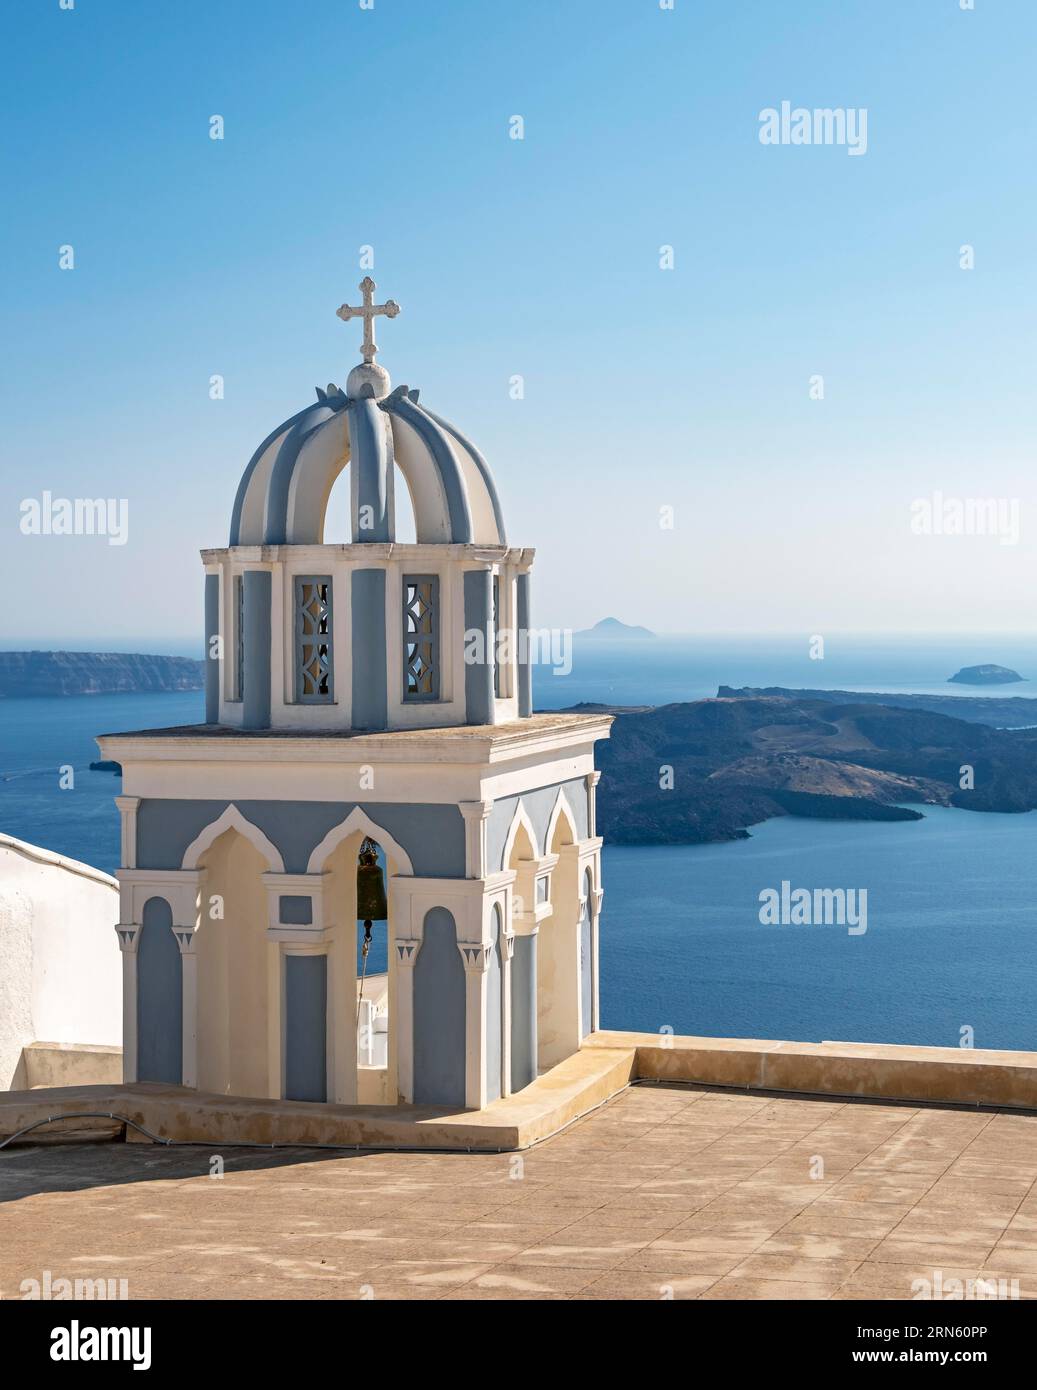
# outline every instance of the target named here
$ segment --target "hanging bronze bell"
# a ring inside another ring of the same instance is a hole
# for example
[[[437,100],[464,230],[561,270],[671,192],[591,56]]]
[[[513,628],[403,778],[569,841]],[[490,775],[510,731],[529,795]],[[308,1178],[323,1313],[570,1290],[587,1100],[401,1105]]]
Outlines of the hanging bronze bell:
[[[387,920],[387,902],[384,875],[378,863],[376,843],[368,837],[363,840],[358,857],[357,878],[357,919],[368,923]]]

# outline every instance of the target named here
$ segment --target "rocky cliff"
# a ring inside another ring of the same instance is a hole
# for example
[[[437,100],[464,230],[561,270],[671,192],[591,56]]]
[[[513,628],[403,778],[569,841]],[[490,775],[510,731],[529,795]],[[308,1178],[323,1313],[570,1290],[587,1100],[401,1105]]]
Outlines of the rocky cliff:
[[[23,651],[19,652],[0,652],[0,697],[21,697],[121,693],[156,693],[200,690],[203,686],[203,661],[188,658],[130,653]]]
[[[780,815],[869,820],[916,819],[921,814],[903,803],[949,805],[980,811],[1025,811],[1037,808],[1037,730],[992,728],[926,710],[895,708],[808,691],[809,697],[733,694],[718,699],[617,713],[610,740],[597,746],[597,760],[603,774],[598,805],[598,829],[609,843],[693,843],[743,838],[752,824]]]

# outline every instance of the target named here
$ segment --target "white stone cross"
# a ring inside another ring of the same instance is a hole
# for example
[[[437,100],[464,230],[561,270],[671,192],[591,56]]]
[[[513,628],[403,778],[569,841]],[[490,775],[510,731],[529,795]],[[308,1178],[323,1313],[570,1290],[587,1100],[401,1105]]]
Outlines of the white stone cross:
[[[352,307],[347,304],[341,305],[335,313],[345,322],[358,317],[364,320],[364,339],[362,345],[363,363],[372,364],[378,349],[375,339],[374,318],[380,314],[392,319],[400,313],[400,306],[391,298],[381,305],[373,304],[373,295],[376,285],[371,276],[365,276],[359,286],[363,295],[363,307]]]

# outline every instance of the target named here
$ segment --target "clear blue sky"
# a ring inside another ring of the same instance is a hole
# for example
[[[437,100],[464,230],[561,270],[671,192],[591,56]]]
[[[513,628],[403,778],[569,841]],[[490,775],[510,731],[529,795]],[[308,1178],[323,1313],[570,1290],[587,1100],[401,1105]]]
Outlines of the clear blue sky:
[[[333,314],[357,290],[359,247],[375,246],[375,280],[405,311],[380,331],[385,366],[478,441],[496,471],[511,540],[538,547],[536,621],[583,627],[609,612],[666,631],[956,631],[1035,627],[1035,197],[1037,5],[1030,0],[907,0],[676,0],[672,13],[653,0],[379,0],[366,12],[353,0],[143,3],[139,0],[41,0],[4,10],[2,293],[2,573],[6,645],[128,643],[172,650],[201,630],[201,546],[224,544],[236,480],[260,438],[356,361],[359,331]],[[1020,500],[1021,542],[912,535],[910,502],[933,492]],[[130,543],[20,534],[20,502],[51,494],[129,499]],[[868,109],[868,150],[761,145],[758,112],[781,104]],[[958,268],[961,244],[975,245],[976,270]],[[208,399],[211,374],[226,377],[225,400]],[[58,269],[60,245],[74,245],[76,269]],[[525,117],[525,141],[507,138],[511,115]],[[675,270],[658,269],[660,245],[675,247]],[[659,531],[659,507],[675,507],[675,530]],[[508,398],[512,374],[526,377],[525,400]],[[825,400],[809,400],[808,379],[824,375]],[[225,118],[225,140],[209,140],[211,115]]]

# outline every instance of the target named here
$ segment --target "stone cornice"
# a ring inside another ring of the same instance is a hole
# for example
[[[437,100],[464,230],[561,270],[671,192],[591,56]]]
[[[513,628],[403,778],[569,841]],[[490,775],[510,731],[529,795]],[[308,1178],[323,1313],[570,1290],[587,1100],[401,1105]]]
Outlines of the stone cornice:
[[[188,726],[168,730],[119,732],[99,735],[97,741],[104,756],[119,762],[253,762],[259,752],[267,763],[335,763],[361,765],[380,762],[406,765],[452,763],[487,767],[516,759],[592,745],[596,740],[608,737],[613,717],[608,715],[545,714],[496,726],[459,726],[443,729],[402,730],[370,734],[329,732],[319,734],[276,729],[250,732],[219,726]]]
[[[526,567],[531,565],[535,556],[535,548],[481,544],[384,542],[386,543],[293,544],[244,545],[201,549],[200,555],[205,565],[214,566],[228,560],[252,567],[265,564],[317,560],[325,564],[336,561],[365,566],[374,562],[456,561],[504,563]]]

